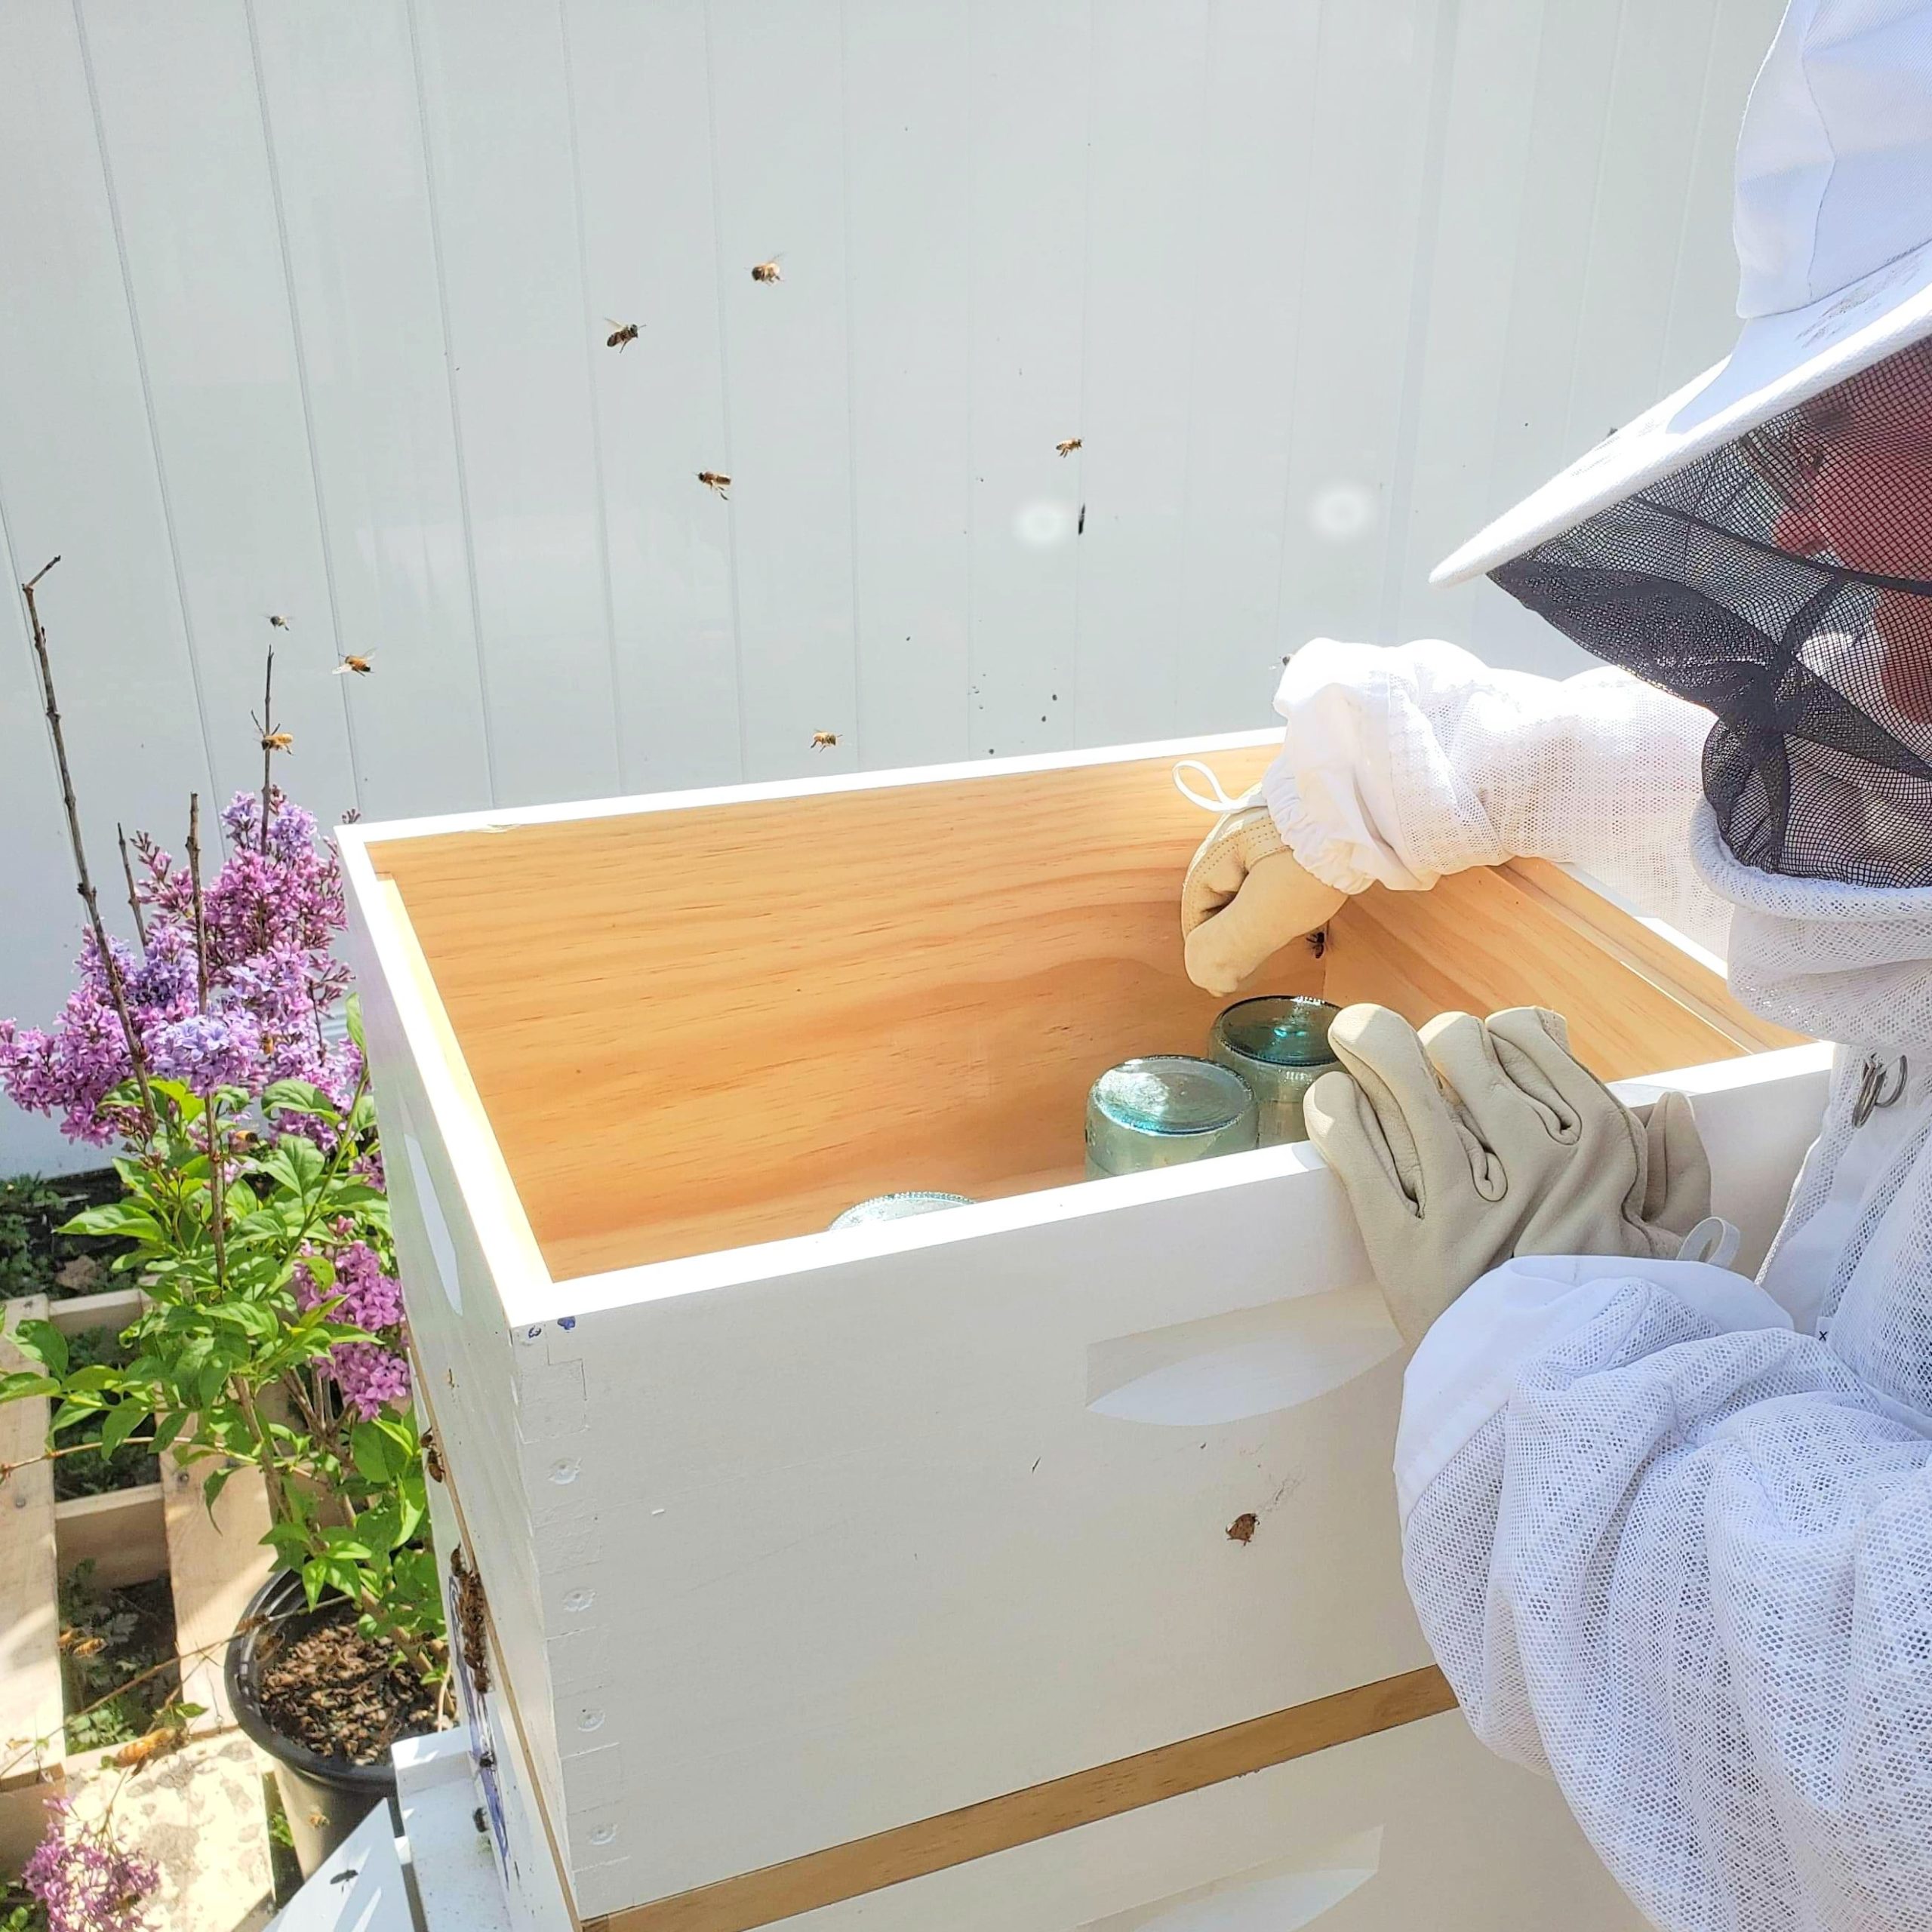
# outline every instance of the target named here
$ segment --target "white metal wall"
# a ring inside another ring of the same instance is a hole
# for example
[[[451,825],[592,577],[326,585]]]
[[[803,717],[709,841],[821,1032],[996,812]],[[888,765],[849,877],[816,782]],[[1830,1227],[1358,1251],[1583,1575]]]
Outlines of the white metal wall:
[[[0,563],[14,581],[62,552],[44,592],[96,864],[111,873],[116,819],[178,837],[186,795],[249,784],[266,614],[289,615],[276,710],[296,740],[283,776],[318,811],[376,817],[1106,742],[1263,723],[1278,659],[1311,635],[1454,636],[1499,661],[1557,669],[1574,655],[1487,589],[1428,593],[1428,565],[1491,512],[1724,346],[1731,326],[1727,176],[1735,125],[1777,0],[4,0],[0,23]],[[0,614],[0,1013],[44,1020],[60,999],[79,927],[19,612]],[[53,1134],[0,1106],[0,1168],[63,1163]],[[643,325],[631,348],[607,350],[608,315]],[[368,680],[331,675],[344,650],[374,656]],[[755,285],[750,265],[782,251],[782,283]],[[734,477],[728,503],[697,482],[703,469]]]

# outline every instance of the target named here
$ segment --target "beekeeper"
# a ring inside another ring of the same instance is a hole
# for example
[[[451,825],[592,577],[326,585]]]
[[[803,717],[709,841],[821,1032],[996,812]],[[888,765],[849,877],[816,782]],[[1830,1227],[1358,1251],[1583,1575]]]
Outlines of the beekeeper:
[[[1335,1029],[1346,1066],[1310,1094],[1310,1131],[1349,1191],[1397,1322],[1414,1340],[1396,1462],[1407,1579],[1429,1641],[1478,1734],[1503,1754],[1553,1773],[1601,1857],[1647,1915],[1670,1932],[1932,1927],[1932,0],[1793,0],[1750,98],[1739,146],[1735,220],[1743,327],[1730,357],[1623,429],[1448,559],[1438,582],[1482,573],[1611,666],[1561,681],[1490,669],[1452,645],[1310,642],[1288,664],[1277,697],[1287,736],[1257,804],[1217,827],[1191,873],[1183,915],[1190,974],[1224,994],[1369,884],[1419,890],[1446,872],[1527,854],[1580,866],[1727,958],[1734,992],[1766,1019],[1840,1043],[1823,1127],[1758,1281],[1677,1251],[1709,1188],[1681,1118],[1639,1124],[1563,1051],[1561,1023],[1531,1010],[1412,1030],[1381,1008],[1353,1008]]]

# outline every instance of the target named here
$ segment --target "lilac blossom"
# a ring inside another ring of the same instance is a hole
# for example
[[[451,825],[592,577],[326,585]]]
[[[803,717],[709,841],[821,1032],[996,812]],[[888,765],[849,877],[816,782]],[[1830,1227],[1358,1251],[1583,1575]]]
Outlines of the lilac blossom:
[[[207,958],[197,960],[191,876],[149,839],[137,841],[148,931],[141,956],[110,940],[112,958],[143,1054],[153,1072],[204,1092],[214,1084],[236,1087],[257,1097],[277,1080],[303,1080],[324,1091],[339,1107],[347,1105],[361,1074],[360,1054],[325,1024],[349,987],[349,971],[331,952],[346,920],[340,866],[312,816],[272,792],[266,852],[262,848],[262,800],[240,792],[221,817],[232,850],[202,894]],[[134,1071],[105,964],[90,933],[77,959],[78,983],[50,1029],[0,1021],[0,1090],[28,1110],[58,1115],[69,1137],[101,1146],[138,1133],[132,1110],[103,1103]],[[318,1121],[311,1137],[327,1142]]]
[[[330,1368],[347,1407],[362,1420],[375,1420],[386,1408],[400,1409],[408,1403],[411,1386],[408,1361],[402,1355],[373,1343],[346,1343],[336,1345],[331,1351]]]
[[[140,1932],[152,1923],[142,1903],[158,1884],[158,1870],[151,1860],[119,1846],[106,1826],[87,1826],[73,1818],[71,1801],[62,1798],[49,1801],[50,1827],[21,1872],[27,1890],[42,1903],[51,1932]]]
[[[298,1262],[294,1275],[298,1304],[305,1309],[333,1300],[333,1318],[376,1335],[400,1328],[405,1317],[398,1281],[383,1272],[380,1256],[367,1241],[354,1238],[328,1251],[336,1273],[334,1285],[325,1292],[309,1266]],[[328,1369],[348,1407],[363,1420],[374,1420],[386,1407],[399,1407],[407,1402],[411,1386],[407,1360],[399,1350],[374,1343],[346,1342],[334,1344],[329,1352]],[[347,1224],[337,1224],[337,1234],[348,1233]]]

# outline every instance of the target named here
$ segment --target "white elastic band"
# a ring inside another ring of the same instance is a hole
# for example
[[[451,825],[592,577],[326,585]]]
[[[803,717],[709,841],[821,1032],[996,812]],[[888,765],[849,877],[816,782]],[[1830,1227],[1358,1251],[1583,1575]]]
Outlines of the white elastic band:
[[[1203,761],[1192,758],[1183,758],[1173,767],[1173,777],[1178,792],[1191,803],[1205,811],[1218,814],[1239,808],[1242,801],[1228,796],[1217,774]],[[1204,797],[1191,788],[1182,774],[1190,771],[1202,774],[1212,788],[1211,795]]]
[[[1711,1215],[1700,1221],[1684,1238],[1675,1258],[1681,1260],[1708,1263],[1718,1267],[1729,1268],[1733,1264],[1741,1244],[1741,1230],[1720,1217]]]

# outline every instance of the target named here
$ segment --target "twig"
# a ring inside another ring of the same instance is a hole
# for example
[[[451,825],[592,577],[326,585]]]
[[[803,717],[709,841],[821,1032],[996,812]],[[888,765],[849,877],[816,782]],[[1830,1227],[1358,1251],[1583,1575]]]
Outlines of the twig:
[[[226,1250],[226,1185],[218,1106],[218,1083],[211,1079],[204,1097],[203,1118],[208,1138],[211,1183],[210,1225],[217,1294],[226,1295],[228,1281]],[[209,977],[209,955],[202,891],[198,826],[198,792],[192,793],[186,849],[191,884],[193,937],[197,963],[198,1011],[205,1017],[207,1014]]]
[[[260,730],[263,758],[260,849],[265,855],[269,850],[273,745],[275,728],[272,718],[272,698],[275,645],[272,636],[267,646],[263,702]]]
[[[85,906],[112,1003],[123,1033],[149,1135],[158,1131],[158,1121],[149,1088],[144,1046],[132,1020],[119,970],[111,950],[89,870],[57,703],[45,632],[37,609],[35,588],[60,559],[57,555],[21,586],[57,767],[78,876],[78,890]]]
[[[143,952],[146,950],[146,934],[144,917],[132,868],[128,846],[123,826],[117,821],[117,841],[128,892],[128,901]]]

